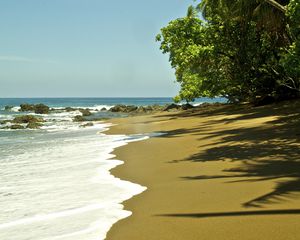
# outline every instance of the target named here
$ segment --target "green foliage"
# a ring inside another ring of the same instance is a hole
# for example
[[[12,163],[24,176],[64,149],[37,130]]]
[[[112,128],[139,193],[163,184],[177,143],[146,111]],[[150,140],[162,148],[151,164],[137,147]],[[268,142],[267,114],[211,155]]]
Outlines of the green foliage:
[[[284,68],[286,72],[286,79],[282,80],[283,84],[290,89],[299,91],[300,87],[300,4],[298,0],[291,0],[288,6],[286,15],[289,20],[289,24],[291,36],[292,41],[291,44],[284,49],[281,60],[281,63]]]
[[[161,33],[155,39],[161,43],[160,49],[164,53],[168,53],[171,65],[175,70],[176,78],[181,86],[179,95],[175,97],[175,101],[185,100],[190,101],[197,97],[204,97],[225,96],[231,101],[254,101],[269,96],[279,99],[299,96],[300,56],[300,29],[300,5],[298,0],[282,1],[282,3],[289,3],[287,8],[273,1],[258,1],[238,0],[234,1],[224,0],[204,0],[195,8],[190,7],[186,17],[173,20],[165,27],[161,29]],[[196,8],[205,16],[206,21],[202,21],[197,15]],[[286,15],[282,10],[287,9]]]
[[[188,17],[175,20],[170,22],[169,25],[161,30],[161,34],[156,37],[157,41],[161,41],[161,49],[163,53],[169,53],[169,60],[172,66],[175,70],[177,81],[181,84],[182,88],[180,92],[180,98],[176,97],[177,101],[181,99],[191,100],[199,95],[199,91],[198,88],[193,87],[194,83],[201,85],[201,75],[193,74],[194,68],[198,66],[198,61],[202,59],[199,55],[207,54],[209,50],[209,46],[206,46],[205,39],[205,28],[203,25],[202,21],[191,14],[192,10],[189,9]]]
[[[298,37],[300,34],[300,4],[299,0],[291,0],[288,6],[287,10],[287,14],[286,14],[290,21],[291,33],[292,31],[293,37]]]

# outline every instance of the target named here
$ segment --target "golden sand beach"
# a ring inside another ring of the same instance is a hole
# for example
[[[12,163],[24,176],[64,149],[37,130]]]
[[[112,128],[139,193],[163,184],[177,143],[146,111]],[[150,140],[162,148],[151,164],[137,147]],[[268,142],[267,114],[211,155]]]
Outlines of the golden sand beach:
[[[260,107],[251,107],[247,105],[232,106],[232,105],[206,107],[179,112],[130,117],[112,120],[115,125],[106,133],[111,134],[129,134],[159,132],[166,134],[139,142],[134,142],[115,150],[116,158],[124,160],[125,164],[113,169],[112,173],[119,178],[143,185],[148,188],[145,192],[125,202],[125,209],[132,211],[133,215],[115,224],[106,236],[108,240],[251,240],[300,240],[300,102],[284,103]]]

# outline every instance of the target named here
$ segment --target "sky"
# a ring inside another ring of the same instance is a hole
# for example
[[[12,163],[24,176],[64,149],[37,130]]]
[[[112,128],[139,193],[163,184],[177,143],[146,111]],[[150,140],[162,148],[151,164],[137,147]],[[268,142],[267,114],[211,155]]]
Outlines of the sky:
[[[160,97],[169,97],[177,94],[179,87],[175,82],[174,70],[170,66],[167,55],[163,55],[159,49],[159,43],[155,42],[155,37],[162,27],[166,26],[170,20],[185,16],[188,6],[195,2],[191,0],[113,0],[8,0],[0,2],[0,97]]]

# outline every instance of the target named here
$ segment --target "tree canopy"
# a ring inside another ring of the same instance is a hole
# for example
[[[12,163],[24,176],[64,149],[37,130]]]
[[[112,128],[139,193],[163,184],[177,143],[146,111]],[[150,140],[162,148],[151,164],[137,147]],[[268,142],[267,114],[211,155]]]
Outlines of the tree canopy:
[[[198,5],[189,7],[186,17],[176,19],[170,22],[166,27],[162,28],[160,33],[156,38],[160,43],[160,48],[163,53],[169,54],[169,61],[175,70],[176,78],[182,88],[175,100],[184,100],[191,101],[198,97],[206,97],[225,96],[232,102],[241,101],[254,102],[267,97],[278,100],[300,97],[300,5],[299,0],[202,0]]]

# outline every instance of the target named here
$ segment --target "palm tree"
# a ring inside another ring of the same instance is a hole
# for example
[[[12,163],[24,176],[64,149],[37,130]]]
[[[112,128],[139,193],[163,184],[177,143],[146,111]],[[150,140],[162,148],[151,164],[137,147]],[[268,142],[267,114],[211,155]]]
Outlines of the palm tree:
[[[202,12],[203,17],[209,20],[210,17],[213,18],[217,15],[221,20],[225,22],[229,20],[237,21],[242,23],[246,23],[250,21],[253,21],[257,23],[258,28],[263,29],[277,36],[280,36],[285,43],[289,38],[286,29],[287,24],[286,23],[287,19],[285,14],[286,12],[286,7],[290,0],[282,0],[278,1],[272,0],[203,0],[198,4],[197,9]]]
[[[190,18],[195,18],[197,15],[197,11],[195,7],[193,6],[189,6],[189,7],[187,11],[187,17]]]
[[[289,2],[289,0],[281,0],[280,2],[273,0],[203,0],[198,4],[197,8],[203,13],[204,17],[206,16],[208,8],[216,10],[222,17],[223,13],[231,14],[235,15],[236,14],[245,14],[245,13],[250,11],[254,12],[255,9],[260,7],[262,5],[267,4],[272,7],[272,10],[276,9],[285,14],[286,12],[286,6]]]

